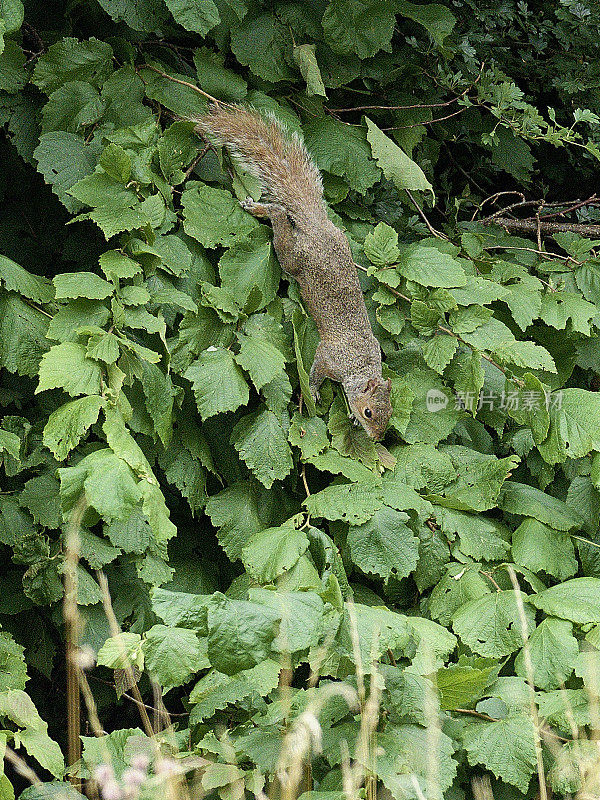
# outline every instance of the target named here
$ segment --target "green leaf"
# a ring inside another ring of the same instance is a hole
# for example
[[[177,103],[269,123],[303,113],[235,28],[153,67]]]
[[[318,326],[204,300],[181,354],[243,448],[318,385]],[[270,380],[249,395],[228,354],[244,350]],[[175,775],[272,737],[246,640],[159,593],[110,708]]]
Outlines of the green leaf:
[[[219,269],[222,287],[226,288],[233,292],[239,304],[248,314],[263,308],[274,299],[279,284],[281,271],[274,255],[273,247],[265,227],[261,226],[252,236],[235,244],[223,254],[219,262]]]
[[[34,153],[38,163],[38,168],[47,183],[51,185],[53,191],[70,212],[78,211],[82,206],[66,192],[86,175],[93,172],[97,160],[98,150],[96,146],[86,144],[83,138],[73,133],[60,131],[42,134]]]
[[[407,577],[416,567],[418,559],[418,540],[406,523],[409,519],[409,515],[383,505],[364,525],[350,527],[347,540],[352,560],[356,566],[364,572],[377,575],[388,580],[393,573],[398,578]]]
[[[238,101],[244,98],[247,93],[247,83],[239,74],[224,66],[225,59],[223,54],[215,52],[207,47],[198,47],[194,52],[194,62],[198,75],[199,86],[209,94],[227,100]]]
[[[495,346],[493,350],[494,354],[501,363],[507,363],[526,368],[544,370],[552,373],[556,373],[556,367],[552,358],[546,349],[529,341],[510,342],[504,343]]]
[[[529,518],[524,520],[514,532],[512,543],[512,551],[515,562],[530,569],[535,572],[542,570],[560,580],[564,580],[576,574],[578,567],[573,542],[568,533],[555,530],[537,520]]]
[[[97,661],[98,665],[104,666],[114,669],[123,669],[133,665],[142,671],[144,662],[144,655],[142,649],[142,639],[141,635],[133,632],[121,632],[116,635],[108,638],[98,652],[97,657]]]
[[[509,513],[532,517],[542,523],[556,530],[566,531],[572,528],[578,528],[582,526],[582,519],[564,503],[556,498],[541,491],[532,486],[515,482],[508,479],[502,486],[498,499],[498,506]]]
[[[259,224],[251,215],[244,211],[228,191],[194,183],[182,193],[181,201],[184,211],[184,231],[205,246],[212,248],[221,245],[228,247],[248,237],[251,232],[257,228]]]
[[[496,520],[485,516],[466,513],[449,508],[435,507],[434,512],[442,530],[447,534],[458,534],[460,538],[459,548],[462,553],[475,559],[480,559],[488,561],[501,561],[505,559],[510,548],[509,542],[510,530],[500,522]]]
[[[76,399],[61,406],[50,415],[44,429],[43,439],[44,445],[50,449],[59,461],[64,460],[72,449],[78,445],[82,437],[86,433],[90,426],[96,422],[101,408],[105,407],[105,400],[98,396],[88,396]]]
[[[155,625],[145,633],[142,647],[145,659],[145,666],[149,673],[157,679],[165,692],[188,681],[194,673],[209,666],[209,662],[202,651],[201,644],[196,633],[188,629],[163,625]]]
[[[497,777],[517,787],[521,792],[526,793],[532,776],[536,768],[535,732],[532,717],[528,714],[519,712],[510,714],[506,718],[493,722],[478,721],[470,723],[465,729],[463,735],[463,744],[470,764],[474,766],[481,763]]]
[[[592,450],[600,450],[600,424],[599,420],[600,408],[600,398],[597,393],[577,388],[560,389],[551,395],[549,400],[550,412],[550,427],[547,438],[537,446],[547,463],[562,463],[567,458],[582,458]]]
[[[306,145],[321,169],[344,178],[351,187],[362,194],[380,179],[380,171],[371,158],[371,153],[364,128],[348,126],[328,115],[321,119],[315,120],[304,127]]]
[[[168,625],[174,627],[189,628],[202,635],[207,634],[207,604],[209,597],[202,595],[156,588],[152,593],[152,606],[154,613]]]
[[[477,659],[474,666],[454,664],[438,669],[435,675],[435,685],[439,694],[441,710],[453,710],[459,708],[472,708],[479,699],[484,696],[486,688],[494,681],[498,673],[498,665],[494,662],[490,662],[483,659]]]
[[[37,376],[41,358],[49,346],[46,336],[48,329],[48,321],[46,316],[36,309],[32,308],[14,293],[0,292],[0,365],[10,372],[32,377]]]
[[[398,233],[392,228],[384,222],[379,222],[373,231],[368,233],[365,238],[363,245],[365,254],[372,264],[382,267],[393,264],[398,260],[400,253],[398,246]]]
[[[199,722],[206,718],[210,717],[218,710],[223,709],[228,705],[239,704],[248,697],[257,696],[265,696],[278,685],[281,667],[277,661],[266,659],[252,668],[229,675],[216,671],[212,671],[198,681],[190,694],[190,702],[195,704],[192,710],[191,715],[193,722]]]
[[[397,188],[401,190],[406,189],[410,190],[431,191],[434,201],[435,195],[432,186],[419,166],[407,156],[401,148],[372,122],[369,118],[365,117],[368,131],[367,136],[373,156],[386,178],[391,179]]]
[[[221,672],[231,675],[253,667],[265,660],[270,652],[273,640],[277,634],[279,615],[265,606],[242,600],[230,600],[222,594],[216,592],[208,606],[208,656],[212,665]]]
[[[134,190],[123,185],[121,181],[113,178],[105,171],[98,171],[84,177],[67,190],[67,193],[85,205],[100,209],[102,213],[117,215],[126,209],[140,205]]]
[[[19,436],[9,431],[0,428],[0,452],[4,451],[9,453],[14,459],[19,459],[21,444]]]
[[[54,294],[51,284],[47,279],[30,273],[22,267],[10,259],[0,255],[0,280],[8,291],[14,291],[27,298],[39,303],[49,303],[53,298]]]
[[[0,631],[0,693],[8,689],[24,690],[28,678],[27,673],[27,666],[24,656],[25,648],[16,642],[8,632]]]
[[[241,558],[242,549],[253,534],[265,527],[260,514],[262,497],[258,490],[258,484],[248,481],[239,481],[209,499],[206,506],[206,512],[210,517],[213,525],[219,528],[218,537],[219,541],[229,558],[233,561]]]
[[[78,272],[76,273],[65,273],[54,276],[53,282],[55,287],[56,299],[82,298],[103,300],[113,293],[114,289],[113,285],[91,272]]]
[[[266,606],[279,614],[281,618],[278,635],[273,643],[273,650],[284,653],[295,653],[316,646],[323,631],[324,602],[316,592],[301,591],[295,592],[252,588],[249,593],[250,600]]]
[[[252,535],[242,550],[242,560],[249,574],[261,584],[272,583],[285,572],[289,570],[295,565],[302,554],[308,549],[309,543],[308,539],[302,530],[297,530],[289,525],[267,529]]]
[[[107,278],[112,278],[125,279],[132,278],[143,271],[139,262],[134,260],[125,254],[117,250],[110,250],[101,254],[99,258],[99,263]]]
[[[458,348],[458,338],[445,334],[439,334],[428,340],[423,346],[423,357],[428,366],[440,374],[442,374],[454,356]]]
[[[394,798],[413,798],[441,796],[450,788],[456,776],[457,764],[451,757],[454,750],[453,742],[444,732],[440,731],[435,743],[430,742],[427,728],[415,725],[390,725],[383,734],[378,734],[378,744],[381,749],[377,756],[376,768],[378,776]],[[428,758],[435,758],[436,772],[433,779],[428,766]]]
[[[59,484],[53,471],[48,471],[27,481],[19,497],[20,505],[26,508],[30,511],[36,522],[48,528],[55,529],[60,526],[60,509],[58,499]]]
[[[331,485],[317,493],[311,495],[303,502],[312,517],[321,517],[331,520],[342,520],[354,525],[360,525],[366,522],[383,506],[382,490],[377,486],[358,483]]]
[[[408,246],[401,252],[397,269],[402,276],[423,286],[448,288],[465,286],[467,282],[467,277],[461,264],[454,256],[440,250],[435,246],[422,243],[416,243]]]
[[[140,489],[146,482],[142,480],[141,485],[137,484],[129,466],[109,449],[105,448],[93,452],[84,458],[74,467],[59,469],[61,502],[66,519],[84,491],[89,504],[108,521],[120,518],[127,519],[141,499]]]
[[[55,388],[62,388],[72,396],[83,394],[90,395],[99,395],[101,390],[101,369],[98,363],[86,357],[86,350],[83,345],[71,342],[65,342],[54,346],[43,356],[39,370],[39,382],[36,393]]]
[[[166,4],[173,16],[175,20],[187,30],[198,34],[203,37],[214,27],[219,23],[220,19],[218,9],[213,0],[205,0],[200,4],[193,2],[193,0],[166,0]]]
[[[240,352],[234,357],[237,363],[248,372],[257,390],[262,388],[284,372],[285,364],[285,358],[281,351],[272,343],[261,337],[238,334],[238,340],[240,344]]]
[[[532,669],[531,677],[535,686],[545,690],[557,689],[564,685],[572,673],[575,662],[579,652],[579,645],[572,632],[572,624],[564,620],[548,617],[542,621],[532,634],[528,642],[528,646]],[[529,679],[523,649],[515,659],[515,670],[517,674]]]
[[[37,61],[32,78],[34,84],[47,93],[52,92],[64,83],[73,80],[85,81],[99,87],[112,71],[113,51],[109,44],[94,38],[81,42],[74,38],[66,37],[51,45],[48,49]]]
[[[456,22],[456,18],[449,9],[442,5],[435,3],[429,3],[422,5],[409,2],[409,0],[397,0],[396,5],[398,11],[401,15],[409,18],[422,25],[426,28],[434,42],[441,47],[448,35],[452,32]]]
[[[97,89],[86,82],[80,81],[69,81],[54,91],[42,111],[43,119],[43,124],[42,128],[44,132],[58,130],[77,132],[82,128],[98,122],[104,110],[104,106]]]
[[[317,95],[326,97],[326,93],[316,56],[316,45],[312,44],[303,44],[305,45],[295,46],[293,50],[293,59],[298,66],[303,77],[306,83],[306,91],[308,96]]]
[[[503,590],[472,600],[457,609],[452,616],[452,628],[465,644],[469,646],[474,653],[493,658],[500,658],[510,655],[523,645],[523,633],[519,610],[514,590]],[[534,612],[525,601],[524,610],[528,630],[534,627]],[[526,596],[522,594],[522,600],[526,601]]]
[[[600,622],[600,578],[584,577],[565,581],[529,598],[532,604],[550,615],[581,624],[594,623]]]
[[[228,350],[221,348],[211,347],[202,353],[198,359],[186,370],[184,376],[192,382],[197,405],[201,416],[204,419],[226,411],[235,411],[239,406],[247,404],[249,399],[249,389],[240,367],[235,363],[233,354]]]
[[[355,53],[362,59],[372,56],[381,49],[391,52],[391,42],[395,21],[395,8],[384,0],[368,0],[364,3],[359,0],[330,0],[323,16],[322,23],[327,42],[334,51],[343,54],[350,52]]]
[[[231,442],[254,475],[266,488],[270,488],[276,480],[281,480],[287,476],[291,470],[293,465],[291,450],[287,441],[286,434],[278,417],[271,411],[265,409],[245,416],[234,426],[231,437]]]

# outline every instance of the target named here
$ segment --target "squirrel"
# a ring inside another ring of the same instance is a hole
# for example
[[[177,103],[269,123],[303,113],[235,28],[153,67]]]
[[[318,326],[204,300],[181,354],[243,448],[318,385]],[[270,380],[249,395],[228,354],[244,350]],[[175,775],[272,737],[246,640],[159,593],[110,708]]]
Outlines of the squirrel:
[[[319,389],[325,377],[342,384],[353,418],[376,441],[383,437],[392,413],[390,379],[383,380],[380,346],[372,331],[356,268],[346,236],[328,217],[324,206],[321,174],[302,141],[271,114],[264,115],[246,106],[213,104],[206,115],[194,120],[200,133],[224,147],[261,182],[264,201],[258,202],[249,197],[240,203],[243,208],[257,218],[268,218],[272,223],[274,248],[283,270],[298,282],[301,296],[318,329],[320,337],[310,374],[309,389],[316,403],[319,399]]]

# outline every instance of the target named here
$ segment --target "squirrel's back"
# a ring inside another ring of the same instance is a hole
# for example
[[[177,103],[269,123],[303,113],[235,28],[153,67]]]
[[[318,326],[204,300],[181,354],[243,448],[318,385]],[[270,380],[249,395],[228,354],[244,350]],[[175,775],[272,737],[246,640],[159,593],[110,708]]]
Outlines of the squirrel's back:
[[[300,218],[308,214],[323,213],[323,192],[321,174],[302,141],[295,132],[290,132],[272,113],[266,112],[264,116],[256,110],[239,105],[225,107],[213,103],[207,115],[196,120],[199,130],[212,136],[218,143],[222,144],[261,181],[265,193],[270,201],[280,204],[293,215]]]

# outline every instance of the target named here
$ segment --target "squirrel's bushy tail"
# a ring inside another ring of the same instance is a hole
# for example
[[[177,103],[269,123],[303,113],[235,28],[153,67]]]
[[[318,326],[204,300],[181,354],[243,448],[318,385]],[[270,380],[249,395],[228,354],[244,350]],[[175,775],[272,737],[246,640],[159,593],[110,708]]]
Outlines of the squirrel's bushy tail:
[[[200,132],[210,134],[219,143],[223,145],[261,181],[265,194],[269,200],[280,204],[293,214],[299,216],[322,210],[323,189],[320,172],[297,134],[289,132],[271,113],[263,115],[256,110],[239,105],[224,107],[213,103],[208,114],[196,120]]]

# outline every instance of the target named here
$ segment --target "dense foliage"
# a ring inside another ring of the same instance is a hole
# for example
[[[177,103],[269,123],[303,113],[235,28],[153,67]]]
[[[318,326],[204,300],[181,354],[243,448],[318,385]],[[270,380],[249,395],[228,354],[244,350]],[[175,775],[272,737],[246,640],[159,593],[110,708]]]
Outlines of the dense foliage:
[[[46,781],[63,777],[66,745],[64,553],[71,535],[84,658],[92,647],[98,661],[87,677],[107,739],[95,739],[84,725],[82,776],[110,756],[118,776],[145,737],[129,693],[137,682],[147,705],[157,704],[150,680],[159,683],[173,723],[164,745],[203,758],[197,790],[228,800],[270,792],[287,750],[313,762],[294,786],[336,800],[348,785],[347,756],[367,773],[367,789],[400,798],[463,798],[473,775],[490,773],[496,798],[534,797],[546,780],[557,796],[594,789],[599,755],[587,737],[597,712],[600,635],[600,349],[600,241],[570,230],[519,237],[488,221],[502,206],[531,199],[579,207],[560,219],[586,225],[600,219],[593,201],[600,160],[600,10],[591,0],[453,0],[445,5],[397,0],[70,0],[0,0],[0,373],[2,489],[0,496],[0,737],[29,760]],[[305,389],[318,336],[293,283],[282,278],[268,228],[240,209],[238,199],[257,192],[256,182],[199,138],[188,118],[206,110],[208,96],[269,110],[303,136],[323,173],[330,215],[349,237],[392,388],[394,416],[383,446],[352,425],[340,387],[326,384],[316,409]],[[1,797],[9,800],[22,781],[13,771],[0,778]],[[100,571],[105,573],[120,634],[106,616]]]

